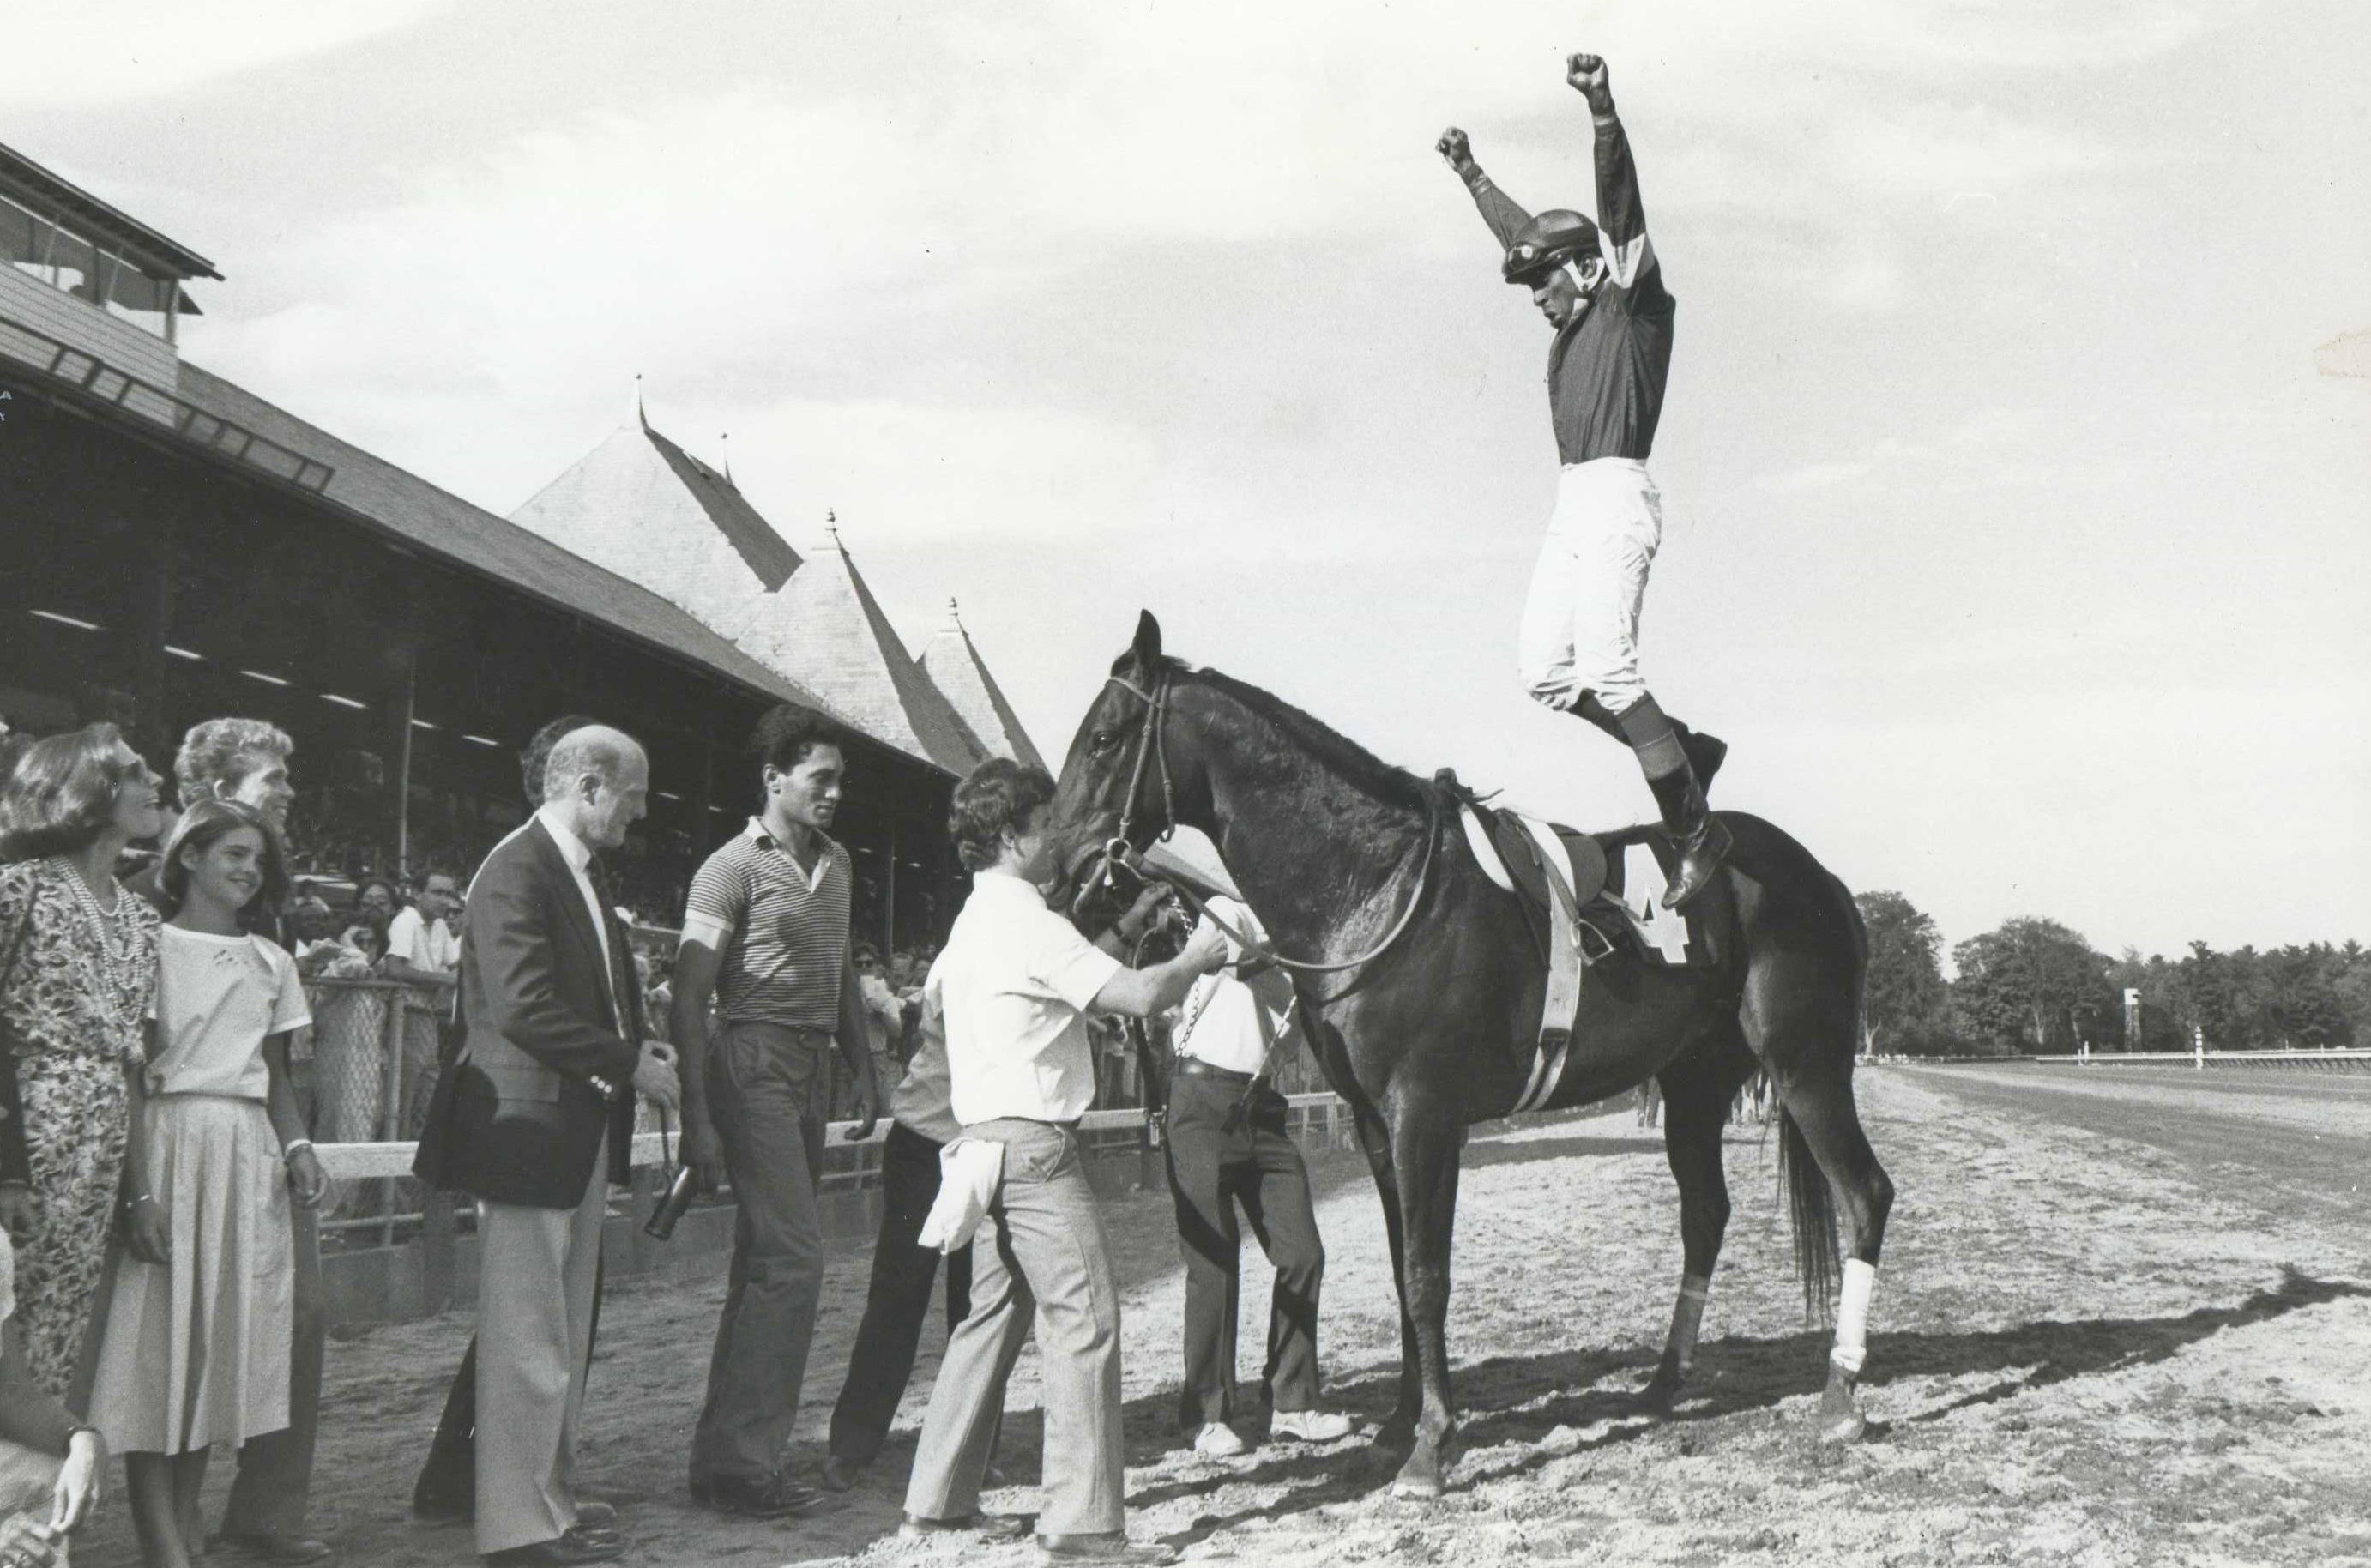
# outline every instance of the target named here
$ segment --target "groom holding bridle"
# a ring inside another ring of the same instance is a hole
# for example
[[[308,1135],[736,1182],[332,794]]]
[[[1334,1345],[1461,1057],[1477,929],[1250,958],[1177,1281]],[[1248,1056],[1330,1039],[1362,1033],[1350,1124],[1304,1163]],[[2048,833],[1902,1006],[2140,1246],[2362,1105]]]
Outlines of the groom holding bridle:
[[[1599,223],[1567,209],[1531,214],[1499,190],[1474,160],[1465,133],[1452,127],[1437,148],[1466,185],[1504,251],[1502,272],[1507,282],[1526,286],[1556,331],[1548,375],[1552,420],[1562,466],[1557,502],[1530,588],[1521,635],[1521,667],[1532,697],[1548,707],[1581,717],[1633,750],[1682,858],[1661,902],[1678,908],[1707,887],[1731,847],[1728,832],[1704,800],[1727,747],[1665,716],[1639,676],[1637,640],[1645,586],[1661,536],[1660,495],[1646,467],[1666,390],[1675,307],[1645,226],[1631,150],[1615,110],[1603,61],[1577,53],[1567,62],[1567,81],[1590,102],[1594,124]]]

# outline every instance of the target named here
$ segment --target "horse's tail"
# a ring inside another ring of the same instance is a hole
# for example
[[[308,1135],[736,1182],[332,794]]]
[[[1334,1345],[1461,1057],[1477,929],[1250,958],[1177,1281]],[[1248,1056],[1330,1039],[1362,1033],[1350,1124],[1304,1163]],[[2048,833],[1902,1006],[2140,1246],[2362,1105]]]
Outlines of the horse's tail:
[[[1779,1173],[1787,1194],[1798,1271],[1803,1288],[1807,1320],[1818,1324],[1826,1323],[1835,1293],[1840,1257],[1837,1221],[1831,1189],[1792,1113],[1782,1100],[1780,1105]]]

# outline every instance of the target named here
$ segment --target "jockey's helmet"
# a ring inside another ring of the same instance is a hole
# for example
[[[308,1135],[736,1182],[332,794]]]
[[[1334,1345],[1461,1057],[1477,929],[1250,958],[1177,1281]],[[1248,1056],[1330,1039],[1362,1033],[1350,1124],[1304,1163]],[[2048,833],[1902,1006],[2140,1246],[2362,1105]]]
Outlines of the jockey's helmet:
[[[1587,215],[1568,210],[1549,210],[1537,214],[1518,232],[1502,262],[1502,274],[1509,283],[1528,284],[1544,272],[1578,254],[1596,254],[1598,227]]]

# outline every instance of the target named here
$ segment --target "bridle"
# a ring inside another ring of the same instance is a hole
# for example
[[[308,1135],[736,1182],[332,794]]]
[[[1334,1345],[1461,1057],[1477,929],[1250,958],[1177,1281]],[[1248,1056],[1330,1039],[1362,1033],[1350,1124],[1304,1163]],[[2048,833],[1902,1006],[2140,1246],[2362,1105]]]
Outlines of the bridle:
[[[1138,802],[1150,770],[1157,767],[1162,795],[1162,824],[1153,841],[1164,842],[1174,837],[1177,825],[1174,783],[1166,755],[1163,721],[1170,711],[1171,673],[1165,666],[1149,692],[1115,673],[1106,680],[1146,703],[1147,714],[1130,770],[1130,779],[1116,834],[1102,847],[1100,879],[1106,889],[1114,884],[1114,867],[1124,869],[1144,881],[1164,880],[1145,866],[1134,845]],[[1424,898],[1440,833],[1440,795],[1429,790],[1427,835],[1413,891],[1393,927],[1372,948],[1356,957],[1332,963],[1290,959],[1232,927],[1189,888],[1171,881],[1168,884],[1197,917],[1206,917],[1251,957],[1287,969],[1310,974],[1336,974],[1356,969],[1382,956],[1405,933]]]

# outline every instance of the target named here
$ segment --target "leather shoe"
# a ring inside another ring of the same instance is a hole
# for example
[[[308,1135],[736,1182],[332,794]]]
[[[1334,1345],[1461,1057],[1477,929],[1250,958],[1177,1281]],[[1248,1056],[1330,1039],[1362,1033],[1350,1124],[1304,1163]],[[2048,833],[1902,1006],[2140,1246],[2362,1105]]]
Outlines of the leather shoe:
[[[1035,1539],[1043,1559],[1049,1563],[1084,1562],[1134,1564],[1153,1568],[1174,1562],[1179,1554],[1175,1548],[1161,1543],[1132,1544],[1122,1531],[1063,1535],[1038,1534]]]
[[[326,1541],[314,1538],[269,1532],[236,1532],[226,1530],[214,1537],[212,1544],[230,1548],[270,1564],[295,1565],[322,1562],[333,1556],[333,1550]]]
[[[483,1554],[480,1561],[490,1568],[577,1568],[581,1565],[615,1561],[625,1553],[626,1547],[622,1539],[572,1532],[556,1539]]]
[[[578,1528],[598,1531],[613,1531],[618,1528],[619,1513],[614,1505],[590,1498],[578,1498],[574,1505]]]
[[[865,1467],[843,1461],[836,1457],[827,1457],[816,1476],[821,1489],[829,1493],[845,1493],[852,1488]]]
[[[908,1539],[919,1539],[944,1533],[975,1532],[995,1539],[1018,1539],[1031,1532],[1032,1519],[1027,1516],[977,1512],[952,1518],[931,1518],[908,1513],[903,1514],[898,1531],[899,1535]]]
[[[820,1493],[777,1475],[759,1481],[723,1477],[711,1478],[705,1489],[705,1495],[695,1490],[694,1497],[717,1511],[746,1517],[771,1518],[802,1514],[813,1510],[823,1501]]]

